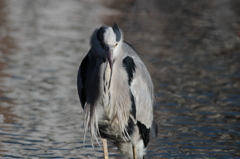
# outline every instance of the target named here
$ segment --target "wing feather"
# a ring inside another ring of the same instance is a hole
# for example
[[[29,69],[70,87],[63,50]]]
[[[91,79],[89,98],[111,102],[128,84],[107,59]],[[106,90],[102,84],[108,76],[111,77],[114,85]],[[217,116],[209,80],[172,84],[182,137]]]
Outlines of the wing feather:
[[[85,84],[86,78],[86,74],[88,67],[89,60],[88,59],[88,55],[86,55],[82,61],[82,63],[80,65],[78,72],[77,81],[78,89],[78,93],[81,104],[83,108],[83,110],[86,102]]]
[[[150,128],[152,127],[153,121],[153,113],[154,95],[153,90],[154,92],[153,84],[149,73],[146,67],[142,61],[134,50],[130,45],[126,44],[125,47],[125,51],[123,52],[128,52],[128,56],[127,54],[122,63],[125,63],[125,68],[128,75],[128,81],[130,88],[131,95],[133,96],[131,100],[135,102],[134,106],[135,106],[136,117],[135,118],[139,131],[140,134],[145,146],[146,147],[149,141],[150,133]]]
[[[136,119],[146,126],[148,128],[152,127],[153,114],[154,94],[154,89],[152,81],[149,73],[145,65],[131,46],[126,43],[125,43],[123,52],[127,52],[128,54],[124,57],[123,61],[127,59],[128,59],[128,62],[126,62],[128,67],[126,69],[129,79],[128,83],[129,83],[131,93],[133,94],[135,102],[136,108]]]

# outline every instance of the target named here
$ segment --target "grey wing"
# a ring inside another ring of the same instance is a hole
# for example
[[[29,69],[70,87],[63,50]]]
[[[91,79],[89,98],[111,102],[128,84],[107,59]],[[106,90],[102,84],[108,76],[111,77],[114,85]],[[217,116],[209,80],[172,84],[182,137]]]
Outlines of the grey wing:
[[[145,146],[148,144],[149,140],[150,132],[150,128],[152,129],[153,127],[153,132],[157,134],[157,126],[153,121],[153,117],[154,91],[153,84],[149,73],[146,67],[142,61],[135,52],[129,45],[127,47],[125,44],[125,50],[129,54],[124,58],[123,63],[126,69],[129,78],[128,81],[130,88],[130,90],[134,99],[134,100],[131,101],[134,102],[135,108],[137,125]]]
[[[83,110],[86,102],[86,82],[85,84],[86,80],[86,75],[88,67],[89,62],[88,55],[86,55],[82,61],[79,68],[78,72],[77,81],[78,93],[81,104],[83,108]]]
[[[130,88],[135,100],[136,108],[136,115],[137,125],[145,146],[146,147],[150,139],[150,131],[152,128],[156,130],[156,129],[152,127],[153,125],[153,109],[154,99],[153,86],[151,78],[147,69],[143,63],[139,58],[135,58],[134,62],[136,63],[136,70]]]
[[[154,90],[152,81],[149,73],[146,67],[133,48],[129,44],[125,43],[124,46],[124,52],[127,53],[123,60],[123,64],[125,68],[128,75],[128,81],[130,88],[131,92],[133,95],[135,100],[136,110],[136,119],[147,126],[149,128],[151,127],[153,118],[152,112],[153,114],[154,94]]]
[[[154,99],[153,86],[151,78],[145,66],[142,61],[139,60],[141,59],[135,58],[134,61],[136,64],[136,71],[135,71],[131,86],[130,87],[132,93],[133,93],[135,100],[136,105],[137,105],[136,109],[137,111],[136,115],[136,119],[145,125],[149,128],[151,127],[153,118],[153,109]]]

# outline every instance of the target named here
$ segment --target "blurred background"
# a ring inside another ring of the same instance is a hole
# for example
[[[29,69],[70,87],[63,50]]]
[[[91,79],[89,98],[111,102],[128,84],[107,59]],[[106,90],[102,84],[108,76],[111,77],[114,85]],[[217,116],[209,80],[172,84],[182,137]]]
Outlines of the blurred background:
[[[240,0],[150,0],[100,0],[0,0],[0,158],[69,158],[73,159],[82,158],[102,158],[102,150],[96,142],[94,152],[89,137],[83,145],[83,113],[77,94],[76,84],[77,70],[82,59],[89,50],[89,40],[94,29],[104,24],[111,25],[115,22],[122,28],[125,40],[135,46],[150,71],[155,87],[156,101],[154,115],[159,127],[159,133],[157,138],[152,140],[148,148],[147,158],[240,158]],[[123,158],[114,146],[110,145],[110,158]]]

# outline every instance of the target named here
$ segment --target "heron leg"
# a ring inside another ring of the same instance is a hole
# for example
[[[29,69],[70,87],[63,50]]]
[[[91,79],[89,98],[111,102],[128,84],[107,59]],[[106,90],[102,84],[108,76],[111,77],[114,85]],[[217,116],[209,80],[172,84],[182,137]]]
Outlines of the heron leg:
[[[132,145],[133,158],[133,159],[137,159],[137,156],[136,149],[135,145]]]
[[[107,143],[107,139],[103,138],[102,137],[103,149],[104,155],[104,159],[108,159],[108,150]]]

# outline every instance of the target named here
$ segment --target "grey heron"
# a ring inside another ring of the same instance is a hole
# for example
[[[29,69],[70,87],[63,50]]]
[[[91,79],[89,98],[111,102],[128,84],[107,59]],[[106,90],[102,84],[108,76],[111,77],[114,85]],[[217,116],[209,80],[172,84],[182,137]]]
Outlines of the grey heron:
[[[112,27],[102,26],[94,31],[90,41],[91,47],[89,51],[82,61],[79,68],[77,82],[80,101],[85,113],[85,133],[89,128],[93,140],[98,135],[102,138],[103,146],[104,158],[108,159],[107,139],[114,143],[121,152],[124,155],[129,158],[139,159],[143,158],[146,153],[146,148],[149,142],[150,136],[150,129],[154,130],[153,132],[157,135],[157,126],[153,121],[154,88],[149,72],[135,50],[131,45],[123,41],[123,34],[116,22]]]

